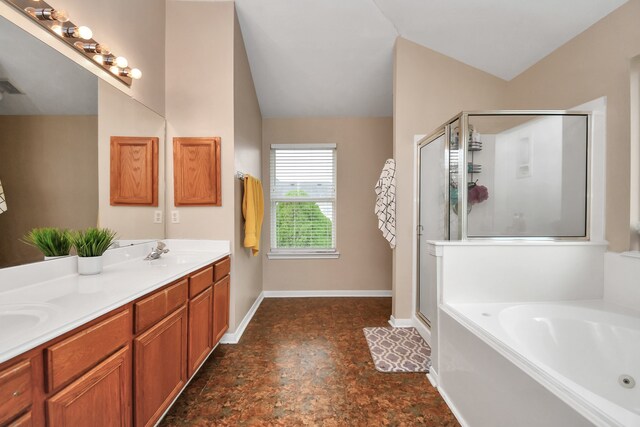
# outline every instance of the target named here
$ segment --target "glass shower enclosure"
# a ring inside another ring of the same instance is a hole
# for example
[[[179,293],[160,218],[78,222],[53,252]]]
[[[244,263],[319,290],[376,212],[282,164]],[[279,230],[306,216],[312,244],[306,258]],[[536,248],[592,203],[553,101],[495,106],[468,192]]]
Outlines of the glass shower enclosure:
[[[590,138],[591,116],[589,112],[548,110],[538,111],[518,111],[484,111],[462,112],[446,122],[431,134],[418,142],[419,173],[418,234],[418,285],[417,314],[427,322],[435,315],[435,285],[427,272],[433,268],[426,253],[426,242],[430,240],[471,240],[475,239],[506,240],[589,240]]]

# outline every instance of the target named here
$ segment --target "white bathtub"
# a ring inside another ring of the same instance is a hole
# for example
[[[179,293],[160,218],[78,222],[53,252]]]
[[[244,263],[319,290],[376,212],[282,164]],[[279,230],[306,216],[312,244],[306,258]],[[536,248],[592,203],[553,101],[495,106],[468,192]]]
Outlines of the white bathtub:
[[[549,303],[452,304],[447,307],[456,319],[547,388],[557,396],[596,425],[609,426],[640,427],[640,312],[629,310],[599,301],[577,301],[575,302]],[[638,383],[632,388],[624,387],[621,382],[628,375]]]

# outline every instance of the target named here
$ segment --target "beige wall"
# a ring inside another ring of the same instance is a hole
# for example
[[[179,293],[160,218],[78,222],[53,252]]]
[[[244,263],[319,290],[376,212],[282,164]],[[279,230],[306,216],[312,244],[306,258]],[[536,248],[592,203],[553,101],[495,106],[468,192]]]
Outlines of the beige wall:
[[[134,81],[130,92],[132,96],[163,116],[165,108],[165,94],[164,90],[165,78],[164,62],[165,50],[165,0],[120,0],[98,1],[72,0],[55,0],[55,8],[66,10],[75,24],[89,26],[93,31],[95,39],[108,45],[115,54],[126,57],[132,66],[141,69],[143,73],[142,79]],[[115,82],[116,87],[123,90],[127,87],[108,77],[108,82]]]
[[[394,73],[394,157],[397,163],[397,184],[396,231],[397,246],[393,254],[394,261],[393,284],[393,316],[402,320],[412,316],[412,289],[415,272],[413,265],[413,257],[415,256],[413,218],[415,208],[413,195],[415,171],[414,163],[416,146],[413,136],[428,134],[457,113],[464,110],[500,108],[503,103],[507,82],[455,60],[402,38],[398,38],[395,50]]]
[[[406,319],[411,313],[413,269],[411,261],[416,251],[413,246],[412,209],[413,136],[430,132],[449,117],[462,110],[503,108],[524,109],[561,109],[570,108],[603,96],[607,96],[607,117],[606,236],[612,250],[621,251],[639,247],[638,237],[631,231],[629,225],[638,220],[640,162],[638,145],[638,120],[631,120],[631,70],[636,56],[640,53],[640,27],[635,23],[640,13],[640,0],[632,0],[552,53],[511,81],[506,82],[400,38],[396,45],[394,81],[394,155],[398,163],[398,246],[394,254],[394,316]],[[633,147],[631,147],[631,131],[633,125],[634,131]]]
[[[0,116],[0,176],[7,199],[8,211],[0,215],[0,268],[30,262],[42,260],[42,253],[20,241],[27,231],[36,227],[53,226],[62,228],[79,229],[96,225],[98,213],[98,172],[98,121],[96,116]]]
[[[263,124],[263,170],[265,193],[265,207],[264,252],[268,252],[270,235],[269,224],[269,163],[270,145],[277,143],[337,143],[337,248],[340,253],[340,259],[290,260],[274,260],[264,259],[263,276],[265,290],[385,290],[391,289],[391,249],[377,228],[377,219],[374,214],[375,198],[374,188],[385,161],[392,156],[392,144],[393,138],[391,118],[317,118],[297,119],[264,119]]]
[[[229,240],[233,250],[230,325],[231,333],[235,330],[262,290],[260,258],[250,258],[241,246],[243,223],[241,209],[242,191],[239,180],[235,178],[236,168],[260,177],[261,124],[262,120],[233,2],[169,1],[167,6],[166,98],[167,138],[167,216],[173,210],[180,211],[180,224],[167,223],[167,238],[185,238]],[[178,136],[221,136],[221,155],[222,207],[174,207],[172,139]]]
[[[234,202],[234,145],[233,68],[234,4],[230,2],[169,1],[167,3],[166,83],[167,155],[167,217],[173,209],[180,212],[180,224],[167,223],[167,238],[221,239],[233,241]],[[173,159],[172,141],[174,137],[186,137],[190,136],[221,136],[222,207],[174,207]]]
[[[606,237],[613,251],[624,251],[630,248],[630,127],[630,70],[632,58],[640,53],[640,27],[637,22],[640,15],[640,0],[631,0],[575,38],[564,45],[511,81],[508,86],[508,108],[550,108],[557,109],[570,108],[602,96],[607,96],[606,209]],[[637,169],[638,159],[633,158],[632,163]]]
[[[234,15],[234,79],[233,83],[234,93],[234,145],[235,169],[261,179],[262,127],[262,117],[237,16]],[[231,317],[235,319],[235,326],[240,323],[262,291],[262,255],[252,256],[251,251],[243,247],[244,233],[244,222],[242,214],[243,188],[243,181],[232,177],[234,188],[235,209],[234,214],[234,278],[235,306]]]
[[[165,197],[165,122],[164,118],[100,79],[98,89],[98,127],[99,149],[99,225],[116,231],[119,239],[161,239],[165,237],[165,223],[153,223],[154,212],[158,210],[164,211]],[[139,207],[127,206],[110,206],[110,140],[111,136],[136,136],[159,137],[158,166],[158,207],[144,206]]]

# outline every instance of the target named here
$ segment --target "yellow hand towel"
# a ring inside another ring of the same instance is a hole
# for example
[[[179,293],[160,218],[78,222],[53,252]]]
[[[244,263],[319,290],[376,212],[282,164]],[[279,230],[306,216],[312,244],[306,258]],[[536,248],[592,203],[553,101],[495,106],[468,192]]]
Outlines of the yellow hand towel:
[[[257,256],[259,249],[260,238],[264,212],[264,208],[263,191],[261,181],[251,176],[245,176],[244,181],[244,194],[242,210],[245,221],[245,230],[244,247],[251,248],[253,255]]]

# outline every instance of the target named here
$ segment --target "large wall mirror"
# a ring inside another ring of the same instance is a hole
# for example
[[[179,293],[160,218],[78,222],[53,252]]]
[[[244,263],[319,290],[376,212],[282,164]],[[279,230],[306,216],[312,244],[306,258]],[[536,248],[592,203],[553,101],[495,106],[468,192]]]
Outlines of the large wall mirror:
[[[92,226],[108,227],[116,231],[120,240],[150,240],[164,238],[164,157],[165,119],[6,19],[0,16],[0,182],[4,191],[7,209],[0,214],[0,268],[40,261],[44,258],[40,252],[22,241],[23,236],[34,227],[53,227],[80,229]],[[133,207],[111,206],[109,197],[110,141],[111,136],[142,136],[159,138],[158,206]],[[162,223],[153,222],[158,210],[162,212]]]

